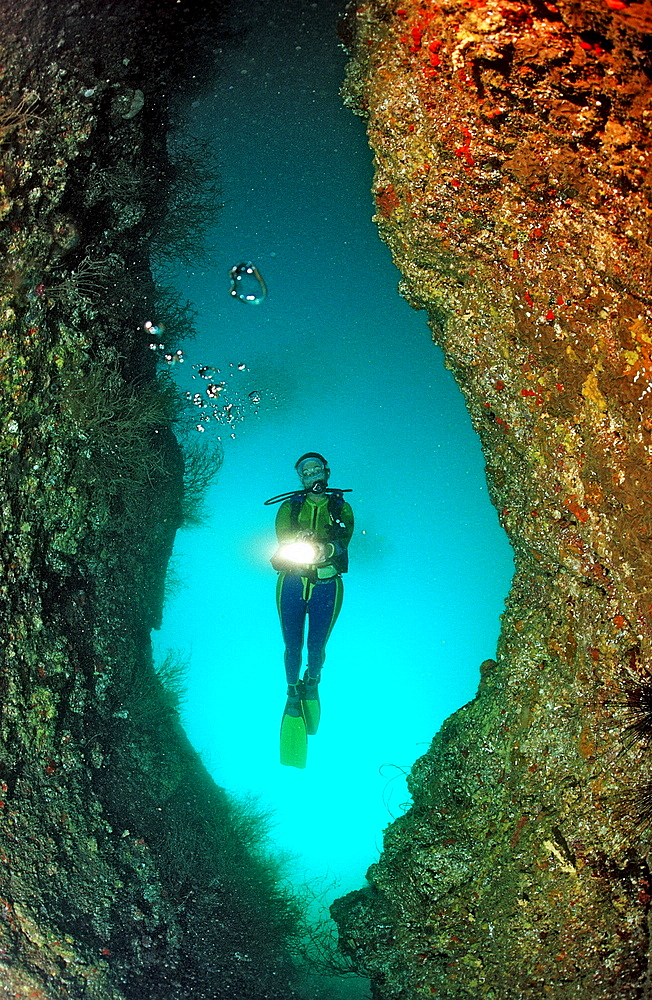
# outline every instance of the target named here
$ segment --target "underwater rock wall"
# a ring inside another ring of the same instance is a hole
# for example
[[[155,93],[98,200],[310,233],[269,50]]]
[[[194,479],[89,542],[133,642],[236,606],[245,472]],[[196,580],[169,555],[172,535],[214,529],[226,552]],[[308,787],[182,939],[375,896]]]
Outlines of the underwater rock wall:
[[[86,1000],[166,1000],[292,996],[285,942],[298,926],[296,908],[280,889],[278,870],[260,852],[262,820],[249,810],[235,808],[209,777],[178,725],[179,664],[153,669],[149,633],[160,621],[166,566],[183,507],[183,457],[172,430],[181,407],[175,388],[158,370],[147,321],[165,314],[168,337],[178,337],[187,321],[183,305],[156,289],[149,268],[150,247],[160,238],[167,192],[176,179],[165,149],[171,98],[189,85],[188,59],[198,73],[219,29],[220,7],[213,6],[208,24],[200,3],[44,3],[0,2],[0,301],[1,619],[0,708],[0,996]]]
[[[650,648],[652,617],[652,286],[650,281],[652,4],[617,0],[542,2],[467,0],[388,2],[373,0],[348,11],[341,33],[352,56],[345,93],[346,102],[366,119],[375,162],[376,221],[402,275],[400,291],[415,308],[426,309],[433,335],[459,385],[484,448],[491,497],[513,546],[516,568],[495,659],[485,661],[477,698],[448,719],[408,779],[414,805],[386,831],[384,853],[369,873],[370,886],[340,900],[333,909],[344,948],[373,980],[375,998],[451,998],[623,1000],[649,996],[650,816]]]

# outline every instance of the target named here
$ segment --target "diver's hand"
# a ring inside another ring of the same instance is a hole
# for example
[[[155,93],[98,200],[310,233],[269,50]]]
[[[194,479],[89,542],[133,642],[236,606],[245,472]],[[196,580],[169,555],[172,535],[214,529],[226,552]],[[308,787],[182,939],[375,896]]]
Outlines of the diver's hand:
[[[327,547],[323,544],[313,538],[310,543],[314,547],[315,552],[314,565],[322,565],[326,562],[327,556]]]
[[[295,541],[305,543],[310,546],[314,554],[309,563],[305,565],[323,565],[327,559],[327,552],[330,547],[318,540],[312,531],[306,530],[299,533],[296,537]]]
[[[323,565],[333,556],[334,546],[330,543],[324,543],[318,540],[313,532],[309,530],[303,530],[296,535],[292,544],[299,543],[305,543],[310,546],[314,554],[310,560],[300,564],[308,566]]]
[[[312,543],[318,551],[318,555],[315,561],[315,565],[322,565],[328,563],[333,557],[335,550],[333,543],[325,542],[327,543],[315,542],[313,541]]]
[[[309,530],[304,530],[297,535],[295,541],[307,543],[313,549],[314,555],[307,565],[322,565],[326,563],[331,553],[332,545],[324,543],[318,540],[313,532]]]
[[[308,544],[312,549],[314,553],[313,557],[307,565],[321,565],[326,561],[327,555],[327,547],[315,537],[315,533],[309,530],[303,530],[297,534],[295,541]]]

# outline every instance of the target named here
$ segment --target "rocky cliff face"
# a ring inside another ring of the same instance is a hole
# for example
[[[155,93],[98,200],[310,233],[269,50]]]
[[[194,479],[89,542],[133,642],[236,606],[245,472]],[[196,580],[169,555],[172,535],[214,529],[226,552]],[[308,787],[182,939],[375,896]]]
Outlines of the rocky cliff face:
[[[165,151],[170,95],[188,85],[187,58],[198,68],[220,10],[213,6],[210,24],[202,16],[203,4],[57,2],[0,3],[0,394],[0,511],[0,624],[0,997],[83,1000],[165,1000],[292,996],[285,943],[298,924],[294,905],[279,889],[277,872],[259,853],[260,822],[216,789],[177,724],[175,667],[153,670],[148,632],[160,619],[167,557],[182,516],[184,463],[172,430],[180,405],[171,383],[159,374],[148,321],[166,319],[168,336],[178,337],[185,323],[183,308],[156,293],[149,268],[149,251],[156,241],[193,239],[184,216],[175,216],[176,232],[160,228],[167,192],[181,181]]]
[[[433,334],[460,386],[484,448],[491,497],[515,551],[516,575],[507,602],[496,659],[484,662],[478,697],[447,721],[411,774],[412,809],[386,831],[384,855],[369,873],[370,885],[335,905],[344,947],[372,977],[375,997],[626,999],[649,995],[650,797],[652,566],[652,290],[650,266],[652,6],[620,0],[551,3],[480,0],[393,3],[371,0],[348,13],[342,30],[352,55],[346,91],[348,104],[365,117],[375,158],[376,222],[402,273],[401,292],[415,308],[426,309]]]

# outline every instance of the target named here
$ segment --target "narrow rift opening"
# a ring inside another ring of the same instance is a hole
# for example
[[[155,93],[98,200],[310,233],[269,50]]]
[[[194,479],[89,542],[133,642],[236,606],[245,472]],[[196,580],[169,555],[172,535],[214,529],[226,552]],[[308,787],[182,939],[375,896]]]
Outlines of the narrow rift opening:
[[[312,882],[320,906],[360,884],[382,845],[382,829],[407,806],[405,775],[447,716],[476,694],[480,663],[495,653],[500,615],[512,572],[511,551],[488,497],[481,450],[460,394],[429,334],[424,314],[414,312],[397,293],[398,274],[372,220],[372,164],[362,122],[343,107],[340,94],[346,58],[335,33],[342,4],[294,2],[249,4],[242,11],[243,38],[220,57],[221,73],[186,110],[174,141],[219,170],[223,204],[206,238],[207,257],[165,268],[164,281],[196,306],[198,337],[183,345],[183,361],[173,366],[180,385],[196,400],[194,436],[203,446],[222,441],[223,465],[205,498],[204,523],[178,535],[174,559],[179,586],[172,589],[156,644],[159,662],[171,648],[190,661],[184,725],[218,783],[238,796],[255,795],[276,817],[272,840],[291,855],[295,880]],[[318,735],[311,737],[305,771],[279,765],[279,725],[286,694],[282,639],[275,605],[274,508],[262,505],[265,498],[300,487],[293,465],[307,451],[321,452],[331,462],[331,486],[347,488],[356,519],[342,611],[329,640],[321,687],[323,717]],[[243,273],[257,302],[244,302],[230,292],[230,270],[239,263],[252,263],[260,276]]]

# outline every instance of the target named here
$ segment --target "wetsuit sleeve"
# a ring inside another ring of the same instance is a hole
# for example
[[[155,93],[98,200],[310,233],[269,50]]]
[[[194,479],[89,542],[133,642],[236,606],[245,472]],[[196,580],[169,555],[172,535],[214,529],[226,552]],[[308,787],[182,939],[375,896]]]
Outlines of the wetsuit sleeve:
[[[290,563],[286,563],[280,554],[280,547],[288,543],[293,541],[296,536],[296,529],[292,526],[291,509],[291,505],[289,501],[285,501],[281,505],[277,512],[275,523],[276,531],[279,547],[270,560],[274,569],[281,572],[287,572],[297,568]]]
[[[277,512],[275,524],[277,537],[279,544],[284,544],[293,540],[296,534],[296,530],[292,527],[291,518],[291,503],[285,500],[281,505]]]
[[[333,552],[330,559],[337,560],[337,557],[343,555],[346,551],[354,530],[354,515],[351,507],[346,501],[342,507],[335,525],[333,533],[330,539],[330,543],[333,547]]]

